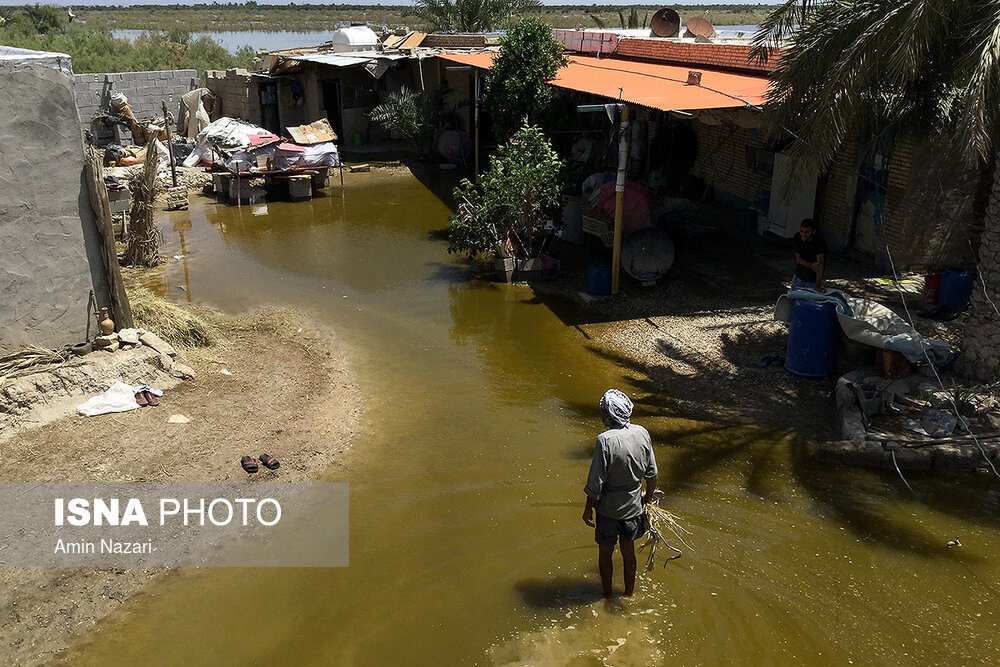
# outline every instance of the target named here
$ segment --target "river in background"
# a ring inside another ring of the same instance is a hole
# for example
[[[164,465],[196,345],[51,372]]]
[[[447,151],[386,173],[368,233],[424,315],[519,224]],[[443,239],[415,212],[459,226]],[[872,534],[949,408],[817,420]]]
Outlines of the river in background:
[[[568,325],[530,288],[477,279],[463,260],[448,254],[441,232],[450,207],[414,177],[374,173],[345,174],[346,189],[307,202],[236,208],[193,195],[190,211],[161,214],[167,257],[180,252],[182,233],[187,255],[162,269],[158,287],[174,299],[240,312],[273,304],[301,309],[311,320],[336,331],[351,351],[365,413],[351,448],[328,473],[328,479],[350,482],[350,567],[337,569],[186,569],[159,582],[99,626],[90,643],[66,658],[74,664],[95,665],[164,662],[191,664],[459,664],[612,665],[689,664],[992,664],[999,648],[997,478],[909,475],[913,495],[893,476],[815,464],[792,431],[686,420],[672,411],[670,396],[656,395],[642,368],[621,367],[588,345],[588,337],[613,324]],[[597,399],[609,386],[618,386],[637,399],[634,419],[652,432],[667,505],[690,532],[683,557],[640,576],[635,599],[606,604],[600,598],[593,533],[580,519],[592,443],[599,430]],[[434,176],[432,185],[444,192],[453,184]],[[963,547],[945,547],[957,535]]]
[[[232,53],[245,46],[249,46],[255,50],[278,50],[318,45],[330,39],[331,31],[214,31],[210,32],[191,32],[192,41],[204,36],[208,36]],[[724,36],[740,36],[751,37],[757,26],[742,25],[740,26],[718,26],[717,30]],[[134,40],[148,31],[132,29],[114,29],[110,31],[114,37]],[[359,15],[359,20],[364,20],[363,12]]]

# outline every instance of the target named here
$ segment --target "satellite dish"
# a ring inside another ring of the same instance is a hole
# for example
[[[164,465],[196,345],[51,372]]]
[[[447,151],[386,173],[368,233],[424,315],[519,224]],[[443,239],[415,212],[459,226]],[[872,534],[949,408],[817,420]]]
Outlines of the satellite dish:
[[[621,266],[629,275],[641,281],[654,281],[665,275],[670,268],[675,258],[675,249],[670,235],[665,231],[656,227],[646,227],[637,230],[631,234],[623,241],[621,249]]]
[[[700,37],[711,38],[715,33],[715,27],[707,20],[700,17],[691,17],[686,24],[687,31],[696,37]]]
[[[653,15],[650,25],[652,34],[657,37],[662,37],[664,38],[677,36],[680,26],[680,18],[678,13],[674,10],[670,8],[662,8]]]

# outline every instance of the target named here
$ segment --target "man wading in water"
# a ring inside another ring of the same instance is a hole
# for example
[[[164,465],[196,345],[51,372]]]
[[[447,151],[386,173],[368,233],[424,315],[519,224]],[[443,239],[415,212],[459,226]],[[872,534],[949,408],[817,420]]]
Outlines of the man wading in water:
[[[599,546],[599,566],[604,597],[612,596],[613,554],[616,542],[620,545],[624,568],[625,596],[633,595],[637,567],[634,542],[646,532],[644,505],[653,499],[658,473],[649,433],[645,428],[630,423],[633,405],[627,395],[616,389],[609,389],[600,401],[602,423],[609,429],[598,436],[587,483],[584,490],[587,496],[583,519],[587,525],[595,527],[595,540]],[[642,493],[642,479],[646,480],[645,494]],[[597,513],[596,524],[592,517],[595,508]]]

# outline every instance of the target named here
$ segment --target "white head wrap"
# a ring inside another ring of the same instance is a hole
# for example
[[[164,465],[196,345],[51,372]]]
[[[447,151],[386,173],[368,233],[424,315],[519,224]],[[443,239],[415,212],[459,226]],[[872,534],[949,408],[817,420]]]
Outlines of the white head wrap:
[[[633,409],[633,403],[626,394],[617,389],[609,389],[603,396],[600,402],[601,409],[608,413],[612,419],[620,426],[628,426]]]

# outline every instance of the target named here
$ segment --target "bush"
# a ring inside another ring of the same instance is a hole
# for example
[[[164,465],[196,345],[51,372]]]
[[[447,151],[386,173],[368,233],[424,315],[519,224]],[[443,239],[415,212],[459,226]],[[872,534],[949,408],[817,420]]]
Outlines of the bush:
[[[541,230],[551,219],[551,213],[559,205],[561,190],[561,177],[564,165],[539,127],[525,126],[499,148],[493,157],[488,171],[482,174],[478,185],[464,178],[454,192],[459,204],[457,213],[449,218],[449,252],[475,253],[493,251],[502,248],[510,256],[518,258],[536,257],[536,244]]]

